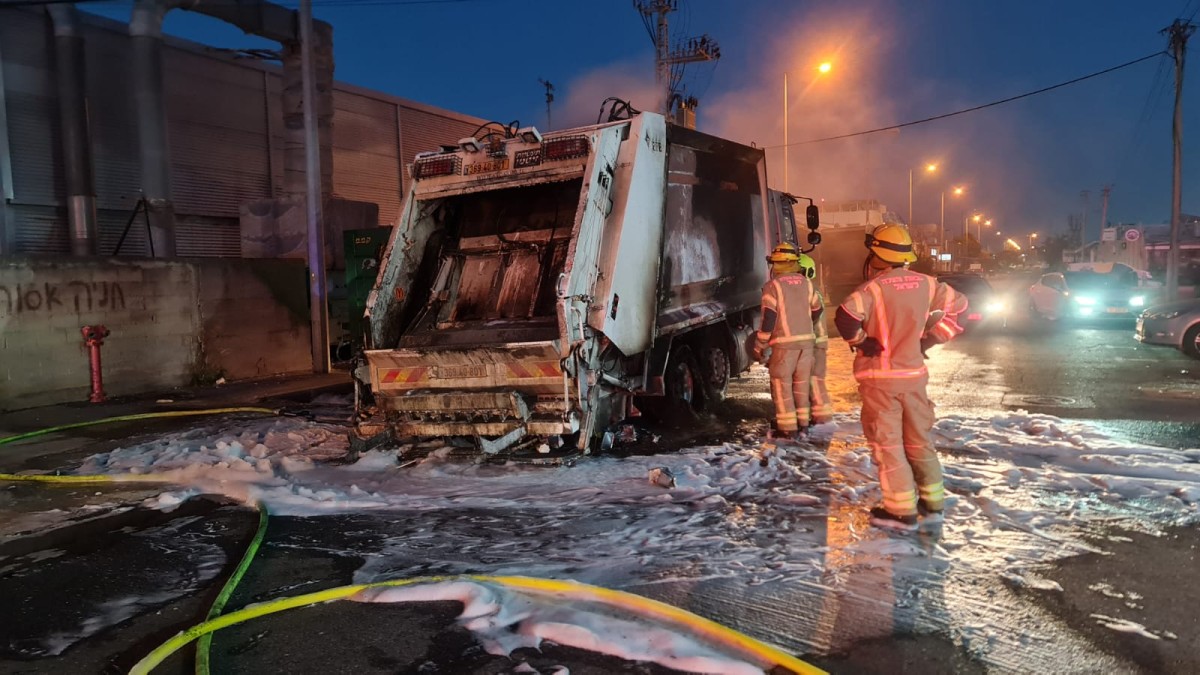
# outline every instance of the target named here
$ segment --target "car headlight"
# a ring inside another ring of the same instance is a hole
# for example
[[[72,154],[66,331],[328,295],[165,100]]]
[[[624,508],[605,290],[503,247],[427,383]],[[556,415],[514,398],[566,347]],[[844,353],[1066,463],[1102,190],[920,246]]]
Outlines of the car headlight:
[[[1145,296],[1134,296],[1130,298],[1129,303],[1131,307],[1143,307],[1145,304]]]
[[[1173,319],[1179,316],[1183,313],[1183,310],[1173,310],[1175,311],[1159,312],[1161,313],[1148,312],[1143,315],[1145,319],[1158,320],[1168,320]]]
[[[1075,295],[1074,298],[1075,302],[1083,306],[1093,306],[1097,304],[1097,300],[1095,297],[1083,295]]]
[[[995,314],[1007,312],[1007,304],[1003,301],[990,301],[985,304],[985,311],[990,314]]]

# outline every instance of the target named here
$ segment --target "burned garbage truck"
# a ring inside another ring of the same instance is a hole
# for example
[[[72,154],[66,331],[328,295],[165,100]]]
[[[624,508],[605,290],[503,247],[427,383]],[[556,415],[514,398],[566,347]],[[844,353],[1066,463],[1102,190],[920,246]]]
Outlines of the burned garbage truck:
[[[761,288],[766,278],[765,256],[780,237],[793,239],[795,230],[783,233],[767,190],[764,151],[667,123],[662,115],[638,112],[626,119],[542,135],[534,128],[496,130],[417,156],[410,169],[412,182],[368,301],[365,364],[356,370],[356,380],[370,389],[376,428],[387,428],[394,437],[468,437],[488,454],[527,446],[540,437],[555,441],[543,446],[586,451],[603,444],[611,424],[645,409],[701,408],[723,399],[729,379],[750,366],[745,345],[757,322]]]

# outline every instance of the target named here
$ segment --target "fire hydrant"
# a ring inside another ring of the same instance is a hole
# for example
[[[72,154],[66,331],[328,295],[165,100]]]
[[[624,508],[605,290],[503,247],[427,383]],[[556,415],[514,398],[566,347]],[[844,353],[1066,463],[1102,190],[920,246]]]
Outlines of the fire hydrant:
[[[81,332],[86,345],[89,349],[89,353],[91,376],[91,393],[88,401],[94,403],[102,403],[107,399],[103,390],[101,358],[101,348],[104,339],[110,335],[110,331],[103,325],[82,326]]]

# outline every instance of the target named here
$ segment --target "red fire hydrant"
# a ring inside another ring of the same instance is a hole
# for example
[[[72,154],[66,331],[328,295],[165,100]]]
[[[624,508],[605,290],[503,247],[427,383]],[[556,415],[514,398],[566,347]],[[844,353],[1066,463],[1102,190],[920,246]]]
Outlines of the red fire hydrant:
[[[84,340],[89,349],[91,377],[91,393],[88,401],[95,403],[103,403],[106,399],[103,389],[101,358],[101,348],[104,339],[110,335],[110,331],[103,325],[82,326],[81,332]]]

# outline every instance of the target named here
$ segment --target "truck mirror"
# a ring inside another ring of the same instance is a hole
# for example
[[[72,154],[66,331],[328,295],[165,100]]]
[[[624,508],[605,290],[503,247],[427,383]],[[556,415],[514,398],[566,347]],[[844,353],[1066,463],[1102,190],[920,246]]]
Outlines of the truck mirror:
[[[816,246],[820,244],[822,240],[821,234],[815,231],[813,231],[808,234],[807,239],[808,243],[813,246]]]
[[[814,204],[809,204],[806,208],[806,215],[807,227],[811,230],[817,230],[819,227],[819,208]]]

